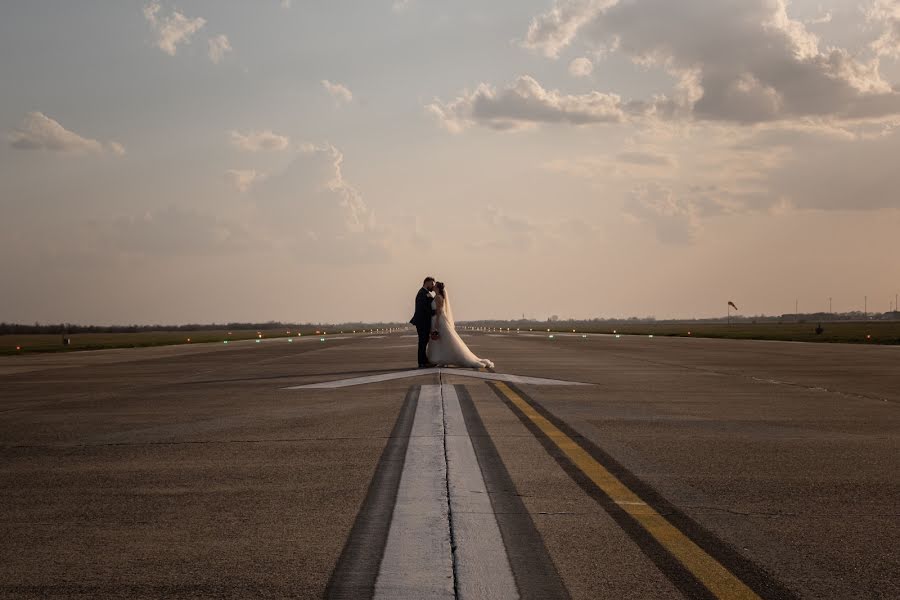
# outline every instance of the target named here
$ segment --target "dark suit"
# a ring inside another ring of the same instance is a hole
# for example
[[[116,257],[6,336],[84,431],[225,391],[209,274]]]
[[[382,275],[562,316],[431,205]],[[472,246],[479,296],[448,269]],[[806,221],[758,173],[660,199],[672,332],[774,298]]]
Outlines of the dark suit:
[[[436,311],[431,308],[432,299],[427,290],[423,286],[415,297],[415,311],[410,323],[416,326],[418,337],[418,364],[421,366],[428,363],[426,349],[429,339],[431,328],[431,320]]]

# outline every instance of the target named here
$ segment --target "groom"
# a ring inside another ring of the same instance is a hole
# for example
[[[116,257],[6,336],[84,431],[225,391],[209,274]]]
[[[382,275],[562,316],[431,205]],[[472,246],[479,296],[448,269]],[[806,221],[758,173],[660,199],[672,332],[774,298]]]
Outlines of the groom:
[[[415,299],[415,311],[410,323],[416,326],[418,337],[418,364],[419,368],[424,368],[434,366],[428,361],[426,350],[430,335],[431,325],[431,319],[435,312],[431,307],[431,303],[433,299],[433,292],[435,285],[435,279],[432,277],[425,277],[422,288],[418,292]]]

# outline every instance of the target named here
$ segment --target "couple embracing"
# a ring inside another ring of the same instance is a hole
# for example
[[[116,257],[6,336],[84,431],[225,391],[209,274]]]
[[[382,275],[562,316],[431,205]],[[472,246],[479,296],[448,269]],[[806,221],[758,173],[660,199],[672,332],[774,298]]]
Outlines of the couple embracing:
[[[416,327],[418,335],[418,364],[420,368],[449,365],[473,368],[494,368],[494,363],[489,360],[477,357],[461,339],[457,332],[445,284],[437,281],[432,277],[426,277],[422,287],[416,295],[414,315],[410,322]]]

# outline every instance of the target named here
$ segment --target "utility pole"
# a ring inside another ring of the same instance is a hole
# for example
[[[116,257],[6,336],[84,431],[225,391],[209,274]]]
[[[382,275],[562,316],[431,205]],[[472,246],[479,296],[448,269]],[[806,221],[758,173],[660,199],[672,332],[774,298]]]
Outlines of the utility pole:
[[[798,306],[799,302],[798,299],[795,299],[795,315],[798,322],[799,320],[799,311]]]
[[[864,318],[867,318],[867,296],[864,296]]]
[[[829,313],[833,315],[832,304],[832,297],[829,297]]]

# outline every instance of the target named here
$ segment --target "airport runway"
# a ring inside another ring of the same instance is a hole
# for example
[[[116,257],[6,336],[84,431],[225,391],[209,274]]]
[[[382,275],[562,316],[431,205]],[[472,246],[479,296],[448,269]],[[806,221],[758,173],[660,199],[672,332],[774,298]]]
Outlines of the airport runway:
[[[317,338],[0,358],[0,598],[636,598],[900,598],[900,348],[697,339],[529,334],[469,334],[472,351],[497,362],[496,373],[444,369],[413,372],[416,339],[405,334],[332,336]]]

